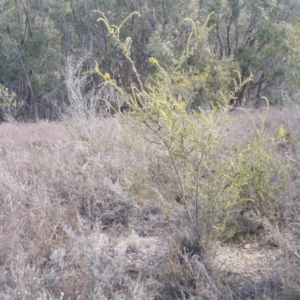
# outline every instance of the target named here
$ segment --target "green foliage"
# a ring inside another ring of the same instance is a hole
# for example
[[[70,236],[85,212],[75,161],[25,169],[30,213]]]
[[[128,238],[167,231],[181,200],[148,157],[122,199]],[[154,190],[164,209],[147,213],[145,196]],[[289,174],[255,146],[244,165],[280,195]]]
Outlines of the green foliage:
[[[9,115],[10,115],[15,113],[16,103],[16,94],[10,91],[9,90],[9,89],[1,84],[0,85],[0,122],[6,121]]]
[[[221,61],[226,57],[231,58],[240,66],[241,73],[244,79],[252,72],[254,75],[254,79],[252,83],[248,83],[243,89],[236,94],[239,104],[241,104],[244,98],[259,105],[263,96],[269,97],[271,103],[276,102],[279,95],[278,90],[290,93],[293,92],[289,83],[291,81],[289,73],[292,72],[292,68],[287,62],[286,58],[291,55],[299,57],[299,53],[296,54],[299,43],[294,43],[299,35],[294,28],[294,24],[299,23],[299,16],[297,12],[299,9],[299,2],[284,1],[284,3],[279,3],[272,1],[240,1],[213,1],[205,8],[209,11],[213,10],[215,13],[212,20],[216,25],[209,38],[211,44],[215,42],[214,52]]]
[[[263,127],[264,125],[264,121],[262,119],[261,128],[256,128],[256,135],[252,141],[246,145],[239,148],[234,157],[234,165],[238,168],[237,172],[242,176],[246,183],[241,184],[241,197],[249,200],[247,204],[247,209],[253,210],[256,215],[260,217],[271,216],[275,215],[278,210],[277,204],[280,196],[284,192],[288,182],[288,174],[289,168],[286,161],[284,160],[280,163],[276,162],[276,158],[273,157],[276,146],[279,141],[275,138],[271,139],[268,138]],[[284,139],[284,136],[279,137],[279,139]]]
[[[54,20],[51,18],[51,14],[46,14],[45,12],[48,2],[39,3],[35,1],[28,1],[24,2],[20,1],[5,1],[5,7],[0,15],[1,21],[5,24],[0,31],[1,49],[0,62],[0,73],[2,82],[18,95],[18,99],[17,106],[12,117],[19,119],[32,119],[39,116],[38,107],[41,116],[50,118],[54,116],[46,115],[47,108],[51,107],[53,112],[56,104],[63,95],[63,86],[61,68],[63,64],[61,51],[59,41],[60,34],[55,28]]]

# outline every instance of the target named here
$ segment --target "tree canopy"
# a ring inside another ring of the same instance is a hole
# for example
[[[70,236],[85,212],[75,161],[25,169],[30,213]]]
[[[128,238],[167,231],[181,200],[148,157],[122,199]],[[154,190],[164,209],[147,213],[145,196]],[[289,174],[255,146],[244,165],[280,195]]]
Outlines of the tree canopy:
[[[235,0],[188,1],[178,0],[148,1],[120,0],[71,0],[61,1],[17,0],[13,1],[3,0],[1,4],[0,19],[2,25],[0,29],[0,84],[16,96],[12,105],[11,98],[1,98],[1,115],[10,114],[15,118],[20,120],[57,119],[65,112],[70,102],[66,82],[66,66],[69,58],[78,59],[86,58],[81,70],[82,74],[92,70],[95,60],[121,86],[128,90],[138,80],[134,75],[130,62],[107,31],[103,22],[97,22],[100,16],[99,11],[103,12],[111,24],[120,24],[131,12],[140,12],[127,21],[122,28],[119,38],[124,41],[130,37],[132,42],[130,57],[135,63],[142,85],[145,85],[155,70],[148,61],[149,57],[155,57],[168,72],[176,72],[180,64],[180,74],[184,73],[189,80],[178,77],[175,90],[185,96],[195,106],[203,106],[211,103],[221,105],[230,101],[238,106],[247,101],[259,107],[262,97],[268,97],[271,104],[282,103],[295,99],[299,91],[300,43],[300,0],[259,0],[255,1]],[[97,89],[98,82],[91,76],[86,76],[84,90]],[[190,36],[193,31],[192,25],[203,31],[203,36],[200,43]],[[181,61],[188,42],[193,52],[182,65]],[[235,89],[235,82],[245,82],[241,88]],[[253,73],[253,80],[245,81]]]

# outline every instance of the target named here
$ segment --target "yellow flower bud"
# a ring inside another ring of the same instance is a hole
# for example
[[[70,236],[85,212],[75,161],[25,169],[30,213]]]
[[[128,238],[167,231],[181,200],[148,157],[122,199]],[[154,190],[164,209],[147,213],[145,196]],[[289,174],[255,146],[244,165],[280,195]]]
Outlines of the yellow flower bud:
[[[95,61],[95,65],[94,70],[95,74],[98,74],[96,75],[101,76],[101,73],[99,68],[99,64]]]
[[[109,80],[110,78],[110,74],[109,73],[105,73],[103,76],[103,77],[105,80]]]
[[[150,56],[149,61],[150,63],[154,64],[158,64],[158,62],[155,58],[151,57]]]
[[[279,129],[278,130],[277,135],[279,138],[283,138],[285,135],[285,131],[283,127],[283,125],[280,125]]]

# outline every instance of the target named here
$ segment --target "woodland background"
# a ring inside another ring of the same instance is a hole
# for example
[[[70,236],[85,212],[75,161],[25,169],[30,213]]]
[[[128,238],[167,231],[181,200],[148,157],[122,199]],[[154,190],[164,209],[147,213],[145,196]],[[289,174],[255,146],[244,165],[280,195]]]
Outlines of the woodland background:
[[[259,107],[263,96],[267,96],[271,104],[285,104],[298,99],[299,85],[300,47],[300,3],[296,0],[277,1],[271,0],[244,1],[240,0],[217,0],[205,1],[165,0],[129,1],[73,0],[59,1],[35,0],[20,0],[8,1],[2,0],[0,10],[0,48],[1,119],[5,120],[6,113],[17,120],[58,119],[65,113],[70,102],[66,80],[75,75],[76,61],[85,59],[81,66],[81,73],[92,70],[95,60],[118,84],[128,90],[134,79],[130,65],[118,47],[114,43],[105,29],[103,23],[96,20],[100,17],[98,11],[104,12],[111,24],[120,24],[131,12],[140,11],[140,17],[135,16],[125,23],[122,29],[120,39],[132,38],[131,56],[144,85],[154,71],[148,61],[149,57],[155,57],[168,72],[178,64],[180,54],[184,51],[192,25],[185,19],[189,18],[199,25],[213,12],[206,27],[210,29],[184,65],[183,69],[189,80],[180,84],[179,88],[189,95],[194,95],[188,99],[195,106],[231,101],[241,105],[243,101]],[[97,86],[100,81],[92,76],[87,76],[81,87],[86,93],[102,95]],[[235,95],[227,96],[233,89],[232,77],[237,79],[236,71],[240,72],[243,80],[253,73],[254,80],[245,84]]]

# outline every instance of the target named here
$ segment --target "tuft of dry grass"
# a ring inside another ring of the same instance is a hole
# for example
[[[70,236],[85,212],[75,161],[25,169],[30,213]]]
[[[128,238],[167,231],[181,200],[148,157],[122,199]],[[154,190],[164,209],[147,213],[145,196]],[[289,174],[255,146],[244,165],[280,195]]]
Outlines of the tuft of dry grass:
[[[198,299],[299,299],[300,245],[300,225],[299,185],[300,175],[297,115],[283,109],[271,108],[266,123],[266,129],[272,134],[282,125],[291,132],[291,139],[277,149],[278,155],[283,153],[291,166],[290,189],[282,199],[275,199],[281,203],[281,210],[278,218],[258,220],[250,216],[244,216],[242,221],[233,218],[232,222],[251,222],[259,225],[255,229],[227,242],[221,241],[215,244],[210,253],[203,253],[199,242],[191,232],[181,231],[173,226],[158,196],[145,186],[143,179],[147,177],[163,186],[171,174],[162,174],[148,165],[146,156],[154,147],[136,136],[134,130],[121,122],[118,117],[98,119],[94,118],[73,119],[57,123],[41,122],[37,124],[1,124],[0,140],[0,299]],[[234,111],[231,115],[230,127],[236,129],[230,139],[238,138],[247,141],[252,135],[249,121],[242,112]],[[163,192],[173,200],[172,182],[167,183],[170,189]],[[259,122],[261,111],[252,111],[254,120]]]

